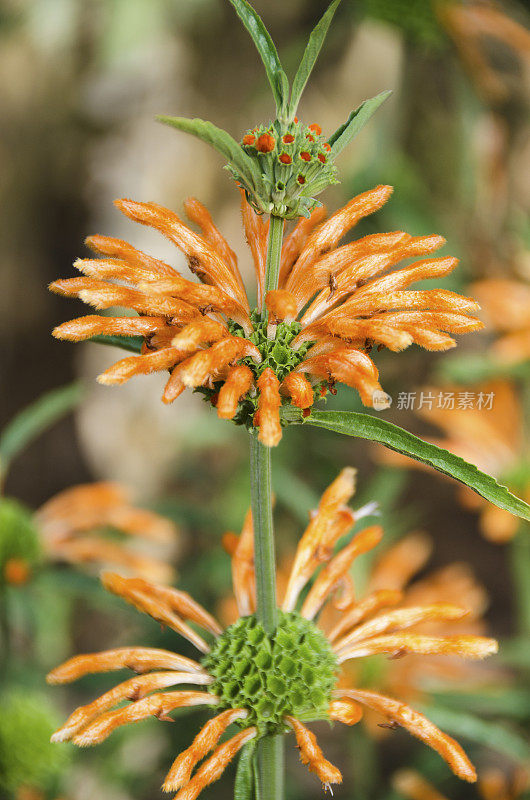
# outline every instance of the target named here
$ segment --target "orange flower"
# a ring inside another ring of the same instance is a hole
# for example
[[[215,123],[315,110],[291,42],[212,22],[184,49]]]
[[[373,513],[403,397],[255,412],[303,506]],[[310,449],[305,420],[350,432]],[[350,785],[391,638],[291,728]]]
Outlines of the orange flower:
[[[27,561],[21,558],[10,558],[4,563],[3,578],[6,583],[13,586],[17,586],[25,584],[28,580],[31,574],[31,568]]]
[[[258,307],[252,313],[234,253],[215,225],[205,207],[195,200],[185,202],[186,215],[201,229],[202,236],[189,229],[176,214],[156,204],[119,200],[115,204],[130,219],[157,229],[183,251],[199,284],[182,277],[173,267],[138,250],[121,240],[103,236],[88,237],[87,244],[99,257],[75,262],[84,277],[55,281],[49,288],[65,296],[77,296],[100,311],[116,306],[135,312],[135,316],[84,316],[56,327],[55,337],[77,341],[99,335],[143,337],[142,354],[122,359],[97,378],[102,384],[122,384],[135,375],[167,370],[171,373],[162,396],[170,404],[188,387],[201,392],[214,405],[226,381],[232,384],[218,408],[219,415],[250,427],[292,400],[292,388],[299,399],[302,383],[287,379],[294,374],[303,376],[303,408],[308,408],[339,381],[358,390],[364,404],[371,405],[374,392],[380,397],[379,373],[369,353],[374,345],[398,351],[414,343],[431,350],[444,350],[456,345],[449,333],[465,333],[483,326],[472,314],[479,306],[473,301],[446,290],[407,290],[412,283],[448,274],[458,264],[455,258],[431,258],[432,254],[445,243],[441,236],[413,237],[401,231],[367,236],[338,247],[340,241],[361,219],[379,209],[391,196],[392,187],[380,186],[353,199],[325,222],[323,208],[298,221],[283,243],[279,288],[264,295],[268,223],[255,213],[242,194],[242,217],[256,272]],[[278,379],[278,390],[268,381],[267,401],[259,401],[259,378],[270,369]],[[277,424],[259,436],[270,447],[279,441]],[[401,261],[418,256],[424,258],[410,266],[394,269]],[[246,365],[249,371],[232,380],[234,365]],[[261,321],[263,303],[268,309],[268,322]],[[308,382],[314,391],[309,403]]]
[[[528,63],[530,59],[530,32],[516,20],[511,18],[495,3],[482,0],[472,0],[468,3],[436,3],[435,8],[447,31],[454,41],[462,60],[481,92],[487,100],[496,105],[501,101],[505,101],[510,93],[509,86],[501,71],[496,69],[493,61],[489,59],[484,49],[484,42],[491,40],[499,42],[515,56]]]
[[[484,771],[480,777],[477,785],[479,796],[486,800],[516,800],[525,793],[529,785],[529,775],[524,769],[518,769],[510,780],[500,769],[491,768]],[[436,790],[433,786],[414,770],[404,769],[395,774],[393,780],[394,787],[402,797],[408,800],[447,800],[444,796]]]
[[[224,631],[208,613],[185,593],[138,579],[127,579],[108,573],[103,576],[105,587],[192,642],[204,656],[200,664],[171,651],[148,648],[124,648],[74,657],[50,673],[49,682],[67,683],[89,673],[130,668],[141,674],[125,681],[93,702],[76,710],[53,737],[55,741],[71,740],[80,746],[102,742],[118,727],[153,715],[165,720],[175,708],[207,704],[219,713],[200,730],[189,748],[176,758],[163,784],[166,791],[177,791],[176,800],[191,800],[216,779],[239,750],[252,739],[294,731],[301,759],[326,787],[343,780],[338,769],[327,761],[305,721],[320,719],[336,720],[350,725],[360,721],[363,705],[403,727],[436,750],[460,778],[473,782],[477,775],[462,748],[423,716],[400,701],[363,688],[342,688],[338,674],[340,665],[376,654],[436,656],[442,655],[481,659],[497,651],[496,641],[471,634],[434,635],[421,632],[423,623],[454,623],[466,617],[467,610],[450,602],[434,602],[389,610],[396,600],[397,591],[376,590],[358,601],[348,574],[354,560],[380,542],[382,531],[377,525],[361,530],[335,552],[336,544],[369,509],[354,511],[346,505],[354,492],[355,472],[346,468],[325,492],[297,548],[275,631],[269,635],[256,618],[253,529],[249,512],[240,537],[230,534],[224,539],[232,555],[233,588],[240,618]],[[331,604],[343,611],[331,628],[321,611]],[[240,731],[218,747],[219,736],[234,722]],[[213,755],[193,774],[194,768],[213,750]],[[202,629],[201,635],[187,623],[193,622]]]
[[[92,564],[118,567],[130,573],[161,582],[168,582],[173,576],[173,569],[166,563],[177,533],[175,526],[171,521],[155,513],[135,507],[131,503],[126,488],[116,484],[100,482],[76,486],[61,492],[45,503],[33,516],[45,554],[49,560],[72,563],[79,565]],[[124,538],[136,540],[143,550],[132,546],[129,541],[118,540],[102,535],[108,529],[119,531]],[[159,556],[153,554],[161,550]]]
[[[493,345],[491,351],[494,357],[500,362],[514,364],[530,360],[530,286],[521,282],[505,279],[491,279],[475,283],[472,288],[481,302],[488,325],[503,334]]]
[[[484,635],[485,627],[482,617],[487,605],[487,597],[484,589],[477,581],[468,565],[456,562],[428,573],[420,579],[413,579],[424,568],[432,549],[432,543],[424,533],[416,532],[404,537],[381,554],[372,567],[367,582],[367,594],[375,604],[382,599],[406,613],[408,608],[449,604],[456,598],[467,611],[465,619],[425,619],[416,625],[419,633],[426,635],[453,635],[459,633],[469,635]],[[480,665],[464,663],[458,659],[444,658],[431,658],[427,661],[419,655],[412,655],[407,658],[388,661],[377,673],[377,686],[409,700],[424,700],[423,696],[433,689],[450,684],[461,686],[487,682],[492,677]],[[348,681],[362,680],[365,685],[368,679],[354,665],[348,671]],[[334,617],[339,620],[338,629],[339,633],[342,614],[336,611]],[[372,725],[373,732],[382,730]]]

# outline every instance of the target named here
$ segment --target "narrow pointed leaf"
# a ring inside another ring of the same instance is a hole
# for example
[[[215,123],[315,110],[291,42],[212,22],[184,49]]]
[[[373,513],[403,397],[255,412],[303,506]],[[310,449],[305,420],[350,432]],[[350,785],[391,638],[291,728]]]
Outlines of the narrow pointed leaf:
[[[252,161],[245,153],[237,141],[227,132],[210,122],[197,118],[192,119],[179,117],[157,116],[157,120],[200,139],[213,147],[235,167],[238,173],[252,185],[261,180],[259,174]]]
[[[530,506],[509,492],[507,488],[499,484],[493,477],[482,472],[474,465],[455,455],[433,444],[427,442],[405,430],[383,419],[365,413],[340,411],[314,411],[304,422],[339,433],[378,442],[399,453],[426,464],[464,484],[498,507],[524,519],[530,520]]]
[[[117,347],[136,354],[140,354],[142,349],[143,339],[141,336],[124,336],[102,335],[97,335],[90,338],[88,341],[109,346]]]
[[[17,414],[0,434],[0,475],[5,475],[12,459],[43,432],[71,411],[79,402],[82,396],[82,386],[78,381],[47,393]]]
[[[313,30],[311,34],[294,80],[289,107],[289,118],[293,119],[295,115],[300,99],[306,84],[316,62],[335,12],[341,0],[333,0],[324,14]]]
[[[289,88],[287,77],[282,67],[275,45],[262,20],[247,0],[230,0],[230,1],[252,38],[264,65],[277,107],[278,112],[286,110],[288,100]]]
[[[234,800],[252,800],[253,796],[254,775],[253,770],[253,764],[256,740],[251,740],[242,749],[238,764],[235,781],[234,790]]]
[[[359,132],[369,120],[379,107],[390,95],[391,91],[387,90],[365,101],[353,111],[351,113],[345,123],[336,130],[328,140],[331,147],[331,153],[335,156],[341,152]]]

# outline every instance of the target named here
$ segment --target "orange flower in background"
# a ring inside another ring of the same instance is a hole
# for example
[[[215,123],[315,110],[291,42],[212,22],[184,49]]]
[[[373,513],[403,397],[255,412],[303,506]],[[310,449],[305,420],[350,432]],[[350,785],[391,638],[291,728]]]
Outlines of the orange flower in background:
[[[479,796],[485,800],[516,800],[524,794],[530,785],[528,772],[519,768],[510,779],[502,770],[491,768],[483,771],[479,778],[477,786]],[[404,798],[408,800],[448,800],[415,770],[404,769],[396,773],[393,779],[394,788]]]
[[[474,385],[467,391],[461,386],[446,385],[424,389],[422,395],[432,397],[434,402],[416,412],[429,423],[441,428],[445,436],[436,438],[431,436],[428,440],[454,453],[505,483],[522,495],[524,499],[530,499],[530,466],[525,464],[526,448],[524,438],[522,409],[513,386],[508,381],[496,380],[484,384]],[[466,487],[461,487],[458,492],[462,503],[471,509],[479,511],[481,531],[487,539],[500,543],[510,540],[518,530],[520,523],[517,517],[489,503]],[[391,465],[423,468],[418,462],[380,448],[380,458]],[[460,404],[458,399],[461,394],[484,398],[483,404]]]
[[[297,223],[283,243],[279,288],[264,294],[268,225],[242,197],[243,222],[255,269],[257,284],[257,309],[251,308],[234,253],[214,224],[206,208],[195,199],[185,202],[186,215],[201,229],[202,236],[188,228],[175,213],[153,203],[118,200],[115,205],[130,219],[158,230],[183,251],[198,282],[187,280],[174,268],[118,239],[102,236],[88,237],[87,244],[99,257],[75,262],[83,277],[55,281],[50,288],[60,294],[77,297],[99,310],[118,306],[134,312],[134,316],[84,316],[58,326],[53,333],[58,338],[76,341],[99,335],[138,336],[143,338],[142,355],[123,358],[97,378],[106,385],[121,384],[135,375],[167,370],[171,373],[161,399],[171,404],[187,387],[201,391],[217,409],[220,417],[258,428],[260,441],[272,447],[281,438],[281,405],[292,404],[306,411],[339,381],[357,390],[364,405],[372,405],[374,392],[381,392],[377,367],[369,354],[374,345],[399,351],[414,343],[431,350],[446,350],[456,344],[450,335],[477,330],[483,325],[473,314],[479,307],[474,301],[446,290],[408,290],[417,281],[444,276],[453,271],[458,259],[430,257],[445,243],[440,235],[415,237],[401,231],[366,236],[339,247],[339,242],[361,219],[378,210],[390,198],[392,187],[380,186],[356,197],[326,221],[322,207]],[[416,257],[421,261],[396,269],[401,262]],[[267,311],[262,321],[263,303]]]
[[[449,601],[395,608],[402,596],[398,590],[378,589],[357,600],[350,574],[352,563],[379,543],[383,534],[379,526],[365,527],[336,551],[336,544],[370,509],[352,510],[347,505],[355,489],[355,471],[345,468],[324,493],[298,545],[274,633],[268,634],[256,617],[253,529],[248,514],[240,538],[231,534],[224,539],[232,553],[233,588],[240,618],[225,630],[187,594],[138,579],[127,579],[108,573],[102,579],[107,588],[192,642],[202,654],[201,662],[185,658],[172,651],[149,648],[124,648],[74,657],[50,673],[51,683],[67,683],[86,674],[128,668],[143,674],[126,680],[93,702],[76,710],[54,736],[54,740],[89,745],[103,741],[118,727],[153,715],[165,720],[177,708],[206,704],[218,712],[199,732],[190,747],[176,758],[163,784],[166,791],[177,791],[176,800],[193,800],[218,777],[241,748],[260,736],[294,732],[302,760],[327,788],[343,779],[339,770],[327,761],[306,723],[321,718],[353,725],[361,719],[364,705],[434,748],[462,780],[475,781],[476,772],[461,747],[422,715],[400,701],[371,690],[342,687],[339,674],[343,664],[374,655],[456,656],[479,660],[497,651],[495,640],[470,634],[435,635],[418,632],[425,623],[454,623],[467,617],[466,609]],[[321,612],[331,604],[341,612],[330,626]],[[219,737],[233,722],[240,730],[218,746]],[[193,773],[196,766],[213,750],[213,754]],[[195,623],[204,631],[200,635],[189,623]]]
[[[484,315],[488,325],[502,334],[500,338],[492,345],[491,352],[496,359],[504,364],[515,364],[530,360],[530,286],[519,281],[504,279],[491,279],[478,282],[472,285],[472,291],[478,296],[484,311]]]
[[[494,2],[487,0],[471,0],[471,2],[437,2],[435,5],[442,23],[455,43],[463,62],[479,89],[488,101],[495,103],[506,100],[510,93],[510,88],[500,70],[496,68],[495,60],[487,55],[487,43],[493,41],[506,47],[523,61],[530,64],[530,32],[522,25],[510,17]]]
[[[100,482],[76,486],[60,492],[44,504],[33,517],[46,558],[51,561],[66,562],[77,565],[111,566],[122,569],[127,573],[162,582],[169,582],[174,576],[174,571],[167,561],[172,553],[178,532],[173,522],[153,512],[138,508],[131,504],[128,491],[124,487],[112,483]],[[122,534],[119,539],[111,535],[112,531]]]

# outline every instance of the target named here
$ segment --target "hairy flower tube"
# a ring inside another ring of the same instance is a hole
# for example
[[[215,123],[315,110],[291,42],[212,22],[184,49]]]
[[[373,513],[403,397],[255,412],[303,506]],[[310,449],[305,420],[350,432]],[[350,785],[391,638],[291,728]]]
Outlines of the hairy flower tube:
[[[166,370],[171,372],[161,399],[170,404],[188,387],[202,392],[221,417],[259,430],[259,440],[270,447],[279,443],[282,433],[281,405],[293,405],[307,414],[314,403],[341,382],[357,390],[364,405],[372,406],[374,392],[381,393],[378,371],[370,353],[374,346],[399,351],[414,343],[430,350],[445,350],[456,345],[449,333],[465,333],[483,326],[472,314],[479,307],[474,301],[447,290],[408,290],[414,282],[448,275],[458,263],[454,257],[431,258],[445,242],[439,235],[414,237],[402,231],[369,235],[338,247],[340,241],[361,219],[378,210],[390,198],[392,187],[379,186],[356,197],[325,221],[325,210],[318,209],[295,225],[283,243],[278,288],[265,292],[265,280],[269,226],[242,197],[242,217],[257,279],[257,307],[252,311],[233,251],[215,226],[206,208],[194,199],[184,204],[188,217],[201,228],[202,236],[190,230],[175,213],[153,203],[118,200],[115,205],[129,218],[160,231],[186,254],[190,269],[200,282],[190,281],[172,267],[140,251],[124,241],[104,236],[90,236],[86,242],[99,258],[77,260],[76,266],[84,276],[56,281],[49,288],[65,296],[75,296],[99,310],[119,306],[134,316],[84,316],[59,325],[53,332],[57,338],[78,341],[100,335],[143,337],[142,354],[123,358],[97,378],[105,385],[119,385],[136,375]],[[394,270],[395,266],[416,256],[422,260]]]
[[[105,482],[96,482],[72,487],[59,493],[46,502],[33,514],[17,502],[7,498],[0,500],[0,574],[9,585],[25,584],[29,577],[34,564],[39,561],[66,563],[78,566],[114,567],[126,573],[161,582],[170,582],[174,573],[167,561],[171,554],[177,537],[177,529],[173,522],[151,511],[138,508],[132,504],[127,490],[121,485]]]
[[[282,602],[277,628],[269,635],[255,617],[254,535],[250,511],[240,536],[232,539],[232,570],[234,591],[240,618],[225,630],[186,593],[137,579],[125,579],[109,572],[102,577],[106,588],[190,640],[203,655],[197,662],[168,650],[145,648],[124,648],[74,657],[48,675],[50,683],[67,683],[87,674],[129,668],[140,674],[121,683],[90,704],[77,709],[54,735],[54,741],[70,740],[81,746],[102,742],[118,727],[153,715],[165,720],[177,708],[206,704],[217,712],[170,768],[163,788],[176,792],[177,800],[194,800],[204,788],[217,779],[244,744],[269,734],[294,732],[302,761],[327,787],[342,780],[341,773],[324,756],[306,722],[319,719],[340,721],[351,726],[360,720],[365,705],[434,748],[461,779],[475,781],[476,772],[459,744],[403,702],[368,689],[342,687],[340,672],[343,664],[381,653],[391,657],[445,655],[481,659],[497,651],[495,640],[475,635],[434,636],[417,633],[415,628],[428,621],[455,622],[466,617],[466,609],[451,603],[436,603],[392,609],[398,592],[381,589],[357,599],[349,571],[355,559],[378,544],[383,534],[379,526],[365,527],[336,550],[336,546],[368,510],[353,511],[347,504],[355,489],[355,471],[347,467],[325,491],[299,543]],[[337,622],[322,629],[317,618],[331,602],[342,611]],[[219,746],[221,735],[234,722],[239,731]],[[193,773],[194,769],[213,749],[213,754]],[[202,635],[189,623],[195,623],[206,633]],[[212,645],[204,638],[208,634],[214,637]]]
[[[416,531],[405,536],[385,549],[376,557],[367,574],[365,591],[367,595],[383,591],[394,592],[394,608],[416,607],[452,603],[456,597],[467,613],[465,619],[450,620],[442,619],[428,619],[414,627],[416,632],[423,635],[483,635],[486,629],[483,615],[487,605],[487,594],[466,563],[454,562],[417,577],[427,564],[432,551],[432,541],[424,532]],[[352,661],[345,667],[345,684],[353,682],[366,688],[375,688],[393,693],[408,701],[425,702],[431,692],[457,685],[460,689],[464,686],[474,687],[490,682],[494,673],[483,664],[449,657],[426,659],[420,655],[409,655],[405,658],[381,660],[374,663]],[[325,614],[320,617],[320,625],[334,626],[340,619],[341,611],[328,604]],[[380,736],[384,730],[375,723],[376,715],[364,715],[371,732]]]

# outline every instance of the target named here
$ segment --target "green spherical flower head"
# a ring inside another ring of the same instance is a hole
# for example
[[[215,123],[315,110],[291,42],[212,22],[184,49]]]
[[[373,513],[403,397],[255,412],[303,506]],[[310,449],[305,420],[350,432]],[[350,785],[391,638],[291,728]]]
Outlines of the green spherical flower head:
[[[59,748],[50,742],[50,736],[57,726],[55,714],[46,697],[36,692],[18,689],[0,697],[0,792],[13,793],[22,786],[27,785],[40,789],[45,789],[56,781],[63,771],[70,755],[68,748]]]
[[[284,716],[291,715],[302,721],[329,719],[328,711],[336,679],[337,661],[328,640],[315,624],[294,612],[288,613],[280,612],[277,629],[269,636],[254,615],[241,618],[221,635],[212,650],[203,661],[203,665],[215,679],[209,690],[220,698],[220,708],[244,708],[249,712],[244,725],[257,725],[260,734],[276,733],[285,729]]]
[[[260,175],[259,186],[249,184],[248,180],[233,167],[228,167],[236,180],[246,192],[248,200],[258,213],[269,213],[288,219],[296,218],[301,215],[308,216],[313,209],[321,203],[314,198],[330,184],[338,183],[337,172],[330,149],[317,124],[307,126],[296,119],[288,123],[277,120],[267,126],[261,125],[245,133],[241,142],[242,149],[254,162]]]
[[[34,524],[31,512],[19,503],[13,500],[6,498],[0,500],[0,577],[4,576],[4,570],[7,563],[12,560],[19,560],[32,567],[40,559],[41,551],[38,533]]]

